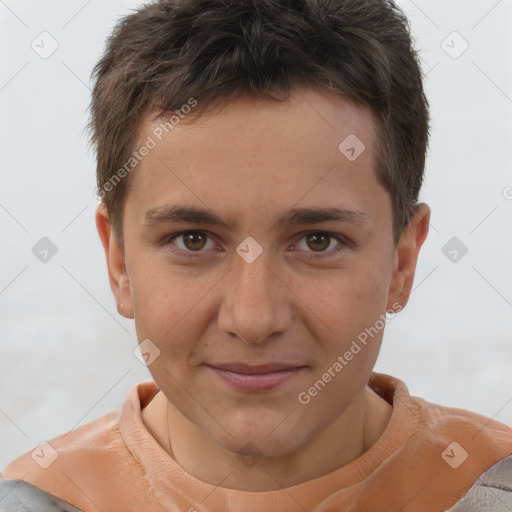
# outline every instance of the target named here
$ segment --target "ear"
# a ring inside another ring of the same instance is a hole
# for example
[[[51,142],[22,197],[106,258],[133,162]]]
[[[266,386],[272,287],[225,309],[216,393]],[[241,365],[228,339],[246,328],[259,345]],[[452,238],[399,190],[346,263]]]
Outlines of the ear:
[[[130,283],[126,268],[124,249],[118,241],[111,226],[105,205],[102,202],[97,208],[95,217],[97,229],[106,255],[109,279],[111,288],[115,297],[119,314],[127,318],[134,318],[131,296]]]
[[[412,289],[419,252],[428,234],[430,215],[431,211],[427,204],[422,203],[417,206],[416,211],[405,230],[402,234],[395,250],[395,256],[393,273],[389,289],[387,307],[387,311],[398,311],[404,308],[408,301]],[[397,303],[401,306],[399,309]]]

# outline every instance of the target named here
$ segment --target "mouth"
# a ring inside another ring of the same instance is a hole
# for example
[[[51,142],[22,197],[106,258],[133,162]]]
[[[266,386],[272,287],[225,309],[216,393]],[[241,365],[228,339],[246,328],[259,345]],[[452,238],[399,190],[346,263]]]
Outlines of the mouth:
[[[254,366],[241,363],[233,363],[229,364],[207,365],[212,371],[226,383],[237,390],[248,392],[260,392],[273,390],[281,386],[286,382],[300,374],[307,367],[303,366],[275,363],[271,363],[263,365]]]

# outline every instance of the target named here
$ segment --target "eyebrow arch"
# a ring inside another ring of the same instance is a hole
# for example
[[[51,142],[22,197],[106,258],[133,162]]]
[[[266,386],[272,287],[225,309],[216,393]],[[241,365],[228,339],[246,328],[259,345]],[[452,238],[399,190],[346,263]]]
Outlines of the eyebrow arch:
[[[152,208],[145,213],[144,220],[144,225],[149,226],[170,223],[188,222],[197,224],[216,225],[229,229],[236,228],[238,224],[233,217],[226,222],[210,210],[183,205],[174,205],[172,206],[164,206]],[[293,208],[275,218],[273,223],[276,227],[297,225],[302,224],[313,224],[330,221],[333,221],[356,224],[362,224],[371,223],[369,215],[361,211],[332,207],[326,208]]]

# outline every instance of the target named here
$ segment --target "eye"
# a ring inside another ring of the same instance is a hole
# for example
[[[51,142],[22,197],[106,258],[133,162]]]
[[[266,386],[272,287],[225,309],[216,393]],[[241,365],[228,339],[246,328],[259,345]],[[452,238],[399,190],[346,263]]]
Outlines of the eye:
[[[292,251],[300,250],[309,253],[299,256],[308,259],[313,259],[330,256],[333,253],[337,253],[345,249],[349,244],[342,236],[318,231],[305,233]],[[215,249],[215,244],[210,238],[208,232],[193,230],[174,233],[168,236],[164,241],[164,245],[170,245],[172,251],[179,256],[191,258],[203,257],[205,252],[209,249]],[[333,241],[339,242],[335,249],[325,250],[331,246]],[[305,244],[300,248],[301,240],[305,240]],[[311,247],[314,251],[310,251]],[[210,241],[210,246],[207,245]]]
[[[330,253],[337,253],[345,249],[347,245],[347,241],[341,236],[323,232],[309,232],[299,240],[305,240],[305,244],[300,248],[300,241],[297,247],[301,250],[308,252],[308,248],[313,248],[313,251],[308,254],[304,255],[305,258],[310,259],[314,259],[333,255]],[[330,246],[333,240],[337,241],[339,245],[332,249],[327,251],[326,249]]]
[[[188,257],[201,257],[204,251],[200,250],[207,246],[208,233],[201,231],[184,231],[182,232],[175,233],[166,239],[166,244],[174,245],[178,249],[172,249],[176,254]],[[174,243],[175,240],[181,243]],[[210,241],[214,246],[213,241]],[[200,253],[198,254],[192,254],[194,253]],[[211,248],[212,246],[206,248]]]

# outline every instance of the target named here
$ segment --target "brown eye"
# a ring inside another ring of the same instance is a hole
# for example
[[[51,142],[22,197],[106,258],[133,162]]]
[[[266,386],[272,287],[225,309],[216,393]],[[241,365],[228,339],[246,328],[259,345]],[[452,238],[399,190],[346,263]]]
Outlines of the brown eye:
[[[341,235],[331,234],[327,232],[309,232],[303,236],[295,247],[299,252],[298,256],[313,260],[314,259],[325,257],[331,257],[338,254],[341,255],[349,245],[345,238]]]
[[[331,236],[325,233],[313,233],[308,235],[307,236],[306,241],[309,247],[315,251],[324,251],[330,244]]]
[[[204,233],[196,232],[186,232],[181,235],[184,244],[187,250],[196,251],[202,249],[206,243],[207,237]]]
[[[170,247],[173,252],[179,256],[191,257],[200,257],[205,256],[209,249],[213,249],[216,245],[206,232],[200,231],[183,231],[181,232],[175,233],[166,239],[165,245]]]

